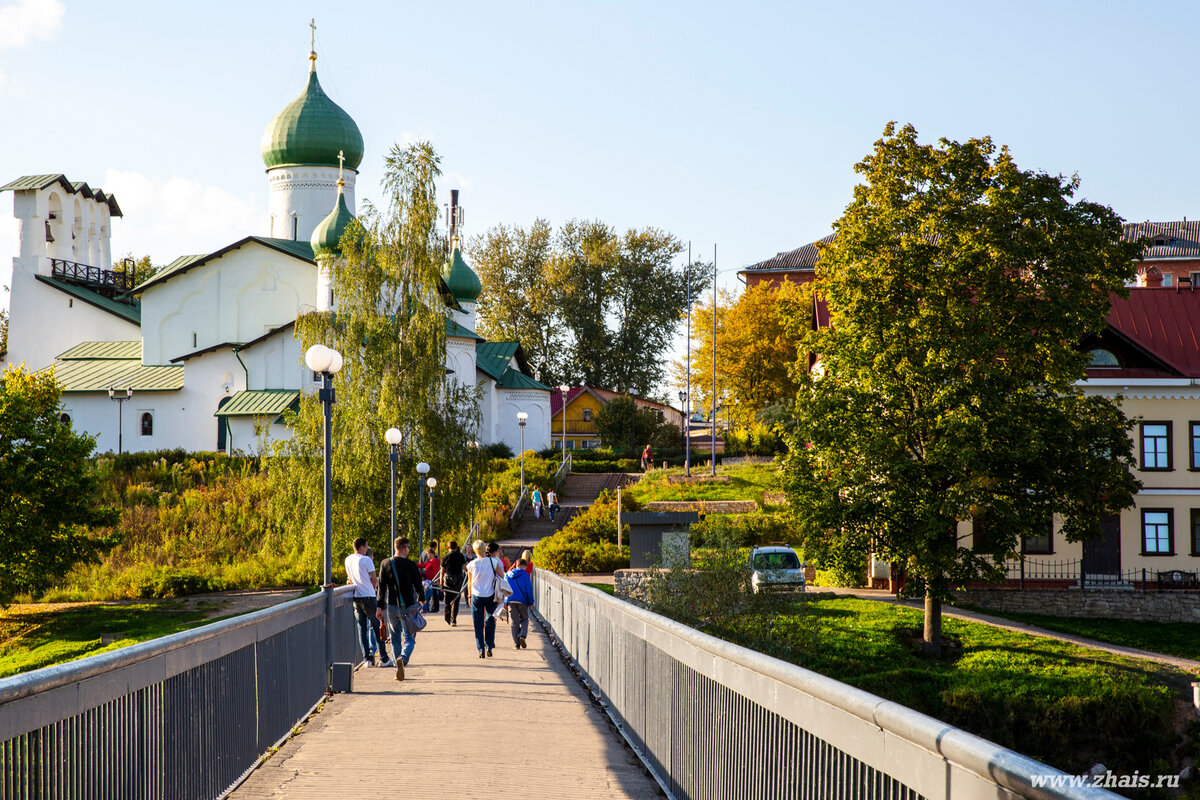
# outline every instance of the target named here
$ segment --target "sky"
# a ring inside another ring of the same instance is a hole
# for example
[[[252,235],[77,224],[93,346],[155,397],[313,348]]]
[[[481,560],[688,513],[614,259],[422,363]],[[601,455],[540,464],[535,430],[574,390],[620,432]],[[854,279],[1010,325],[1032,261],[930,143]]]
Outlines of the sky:
[[[367,147],[356,188],[358,200],[379,200],[383,158],[393,144],[428,138],[443,158],[442,200],[459,187],[469,236],[498,225],[599,218],[620,229],[652,226],[671,232],[707,261],[715,249],[722,288],[738,289],[736,270],[825,236],[849,202],[859,162],[892,120],[915,125],[924,141],[988,136],[1009,148],[1020,167],[1081,177],[1080,197],[1108,204],[1128,220],[1200,217],[1193,141],[1200,111],[1189,82],[1173,83],[1192,74],[1200,3],[1036,2],[703,2],[405,2],[175,3],[122,1],[0,0],[0,185],[24,174],[58,173],[115,194],[125,216],[113,224],[113,255],[148,255],[160,266],[183,254],[210,252],[250,234],[266,234],[268,189],[258,141],[271,118],[304,89],[313,17],[321,85],[357,122]],[[0,282],[18,250],[9,194],[0,198]]]

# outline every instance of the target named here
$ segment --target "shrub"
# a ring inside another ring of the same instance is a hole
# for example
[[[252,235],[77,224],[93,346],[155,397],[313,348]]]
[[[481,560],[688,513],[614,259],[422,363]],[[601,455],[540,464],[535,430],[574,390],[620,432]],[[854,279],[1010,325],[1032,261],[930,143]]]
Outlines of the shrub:
[[[483,446],[484,451],[491,459],[510,459],[514,457],[514,452],[508,444],[504,442],[495,442]]]
[[[724,545],[743,548],[781,542],[796,545],[800,544],[800,539],[787,515],[780,513],[754,513],[739,515],[709,514],[691,527],[691,541],[693,547],[712,547]]]
[[[558,573],[585,572],[607,572],[629,566],[629,558],[624,550],[618,550],[616,543],[616,494],[605,490],[592,505],[574,518],[560,531],[538,543],[535,560],[537,565]],[[640,504],[627,494],[622,494],[622,510],[629,512],[640,510]]]

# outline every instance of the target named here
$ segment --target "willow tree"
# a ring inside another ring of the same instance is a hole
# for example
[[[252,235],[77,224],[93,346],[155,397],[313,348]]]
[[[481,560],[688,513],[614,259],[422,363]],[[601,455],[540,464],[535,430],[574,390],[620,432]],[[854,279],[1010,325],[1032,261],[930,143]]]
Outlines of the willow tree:
[[[820,355],[819,367],[803,376],[796,406],[799,434],[785,465],[786,482],[813,551],[843,552],[872,544],[877,556],[905,565],[910,583],[926,595],[924,642],[931,653],[940,646],[940,605],[964,581],[1001,576],[1000,564],[1017,554],[1021,536],[1042,534],[1053,515],[1061,519],[1061,535],[1072,542],[1095,536],[1098,517],[1130,506],[1136,489],[1127,421],[1115,400],[1082,394],[1076,382],[1084,376],[1088,357],[1076,346],[1084,335],[1103,330],[1112,294],[1123,292],[1140,245],[1121,240],[1121,218],[1106,206],[1073,198],[1079,179],[1022,170],[987,138],[922,145],[914,128],[889,126],[873,152],[855,167],[863,178],[818,265],[818,293],[828,303],[830,326],[808,333],[800,349]],[[988,534],[967,545],[958,522],[986,518]],[[797,328],[807,327],[810,311],[798,308]]]
[[[411,537],[417,536],[419,483],[415,464],[425,460],[436,478],[435,533],[465,530],[483,483],[483,462],[474,444],[480,422],[476,389],[446,374],[445,362],[447,301],[440,289],[446,252],[437,229],[436,183],[440,160],[428,142],[405,147],[394,146],[387,159],[383,185],[389,202],[386,211],[368,206],[360,218],[351,223],[340,241],[341,257],[328,261],[336,313],[312,312],[297,319],[296,333],[305,349],[319,342],[342,352],[345,364],[335,378],[336,402],[333,409],[333,552],[336,565],[357,536],[365,536],[380,558],[390,552],[390,460],[384,432],[393,426],[405,434],[398,466],[397,508],[400,530]],[[306,393],[291,421],[293,438],[274,447],[268,470],[276,484],[279,516],[292,536],[295,557],[319,576],[322,562],[323,498],[323,412],[315,393]]]

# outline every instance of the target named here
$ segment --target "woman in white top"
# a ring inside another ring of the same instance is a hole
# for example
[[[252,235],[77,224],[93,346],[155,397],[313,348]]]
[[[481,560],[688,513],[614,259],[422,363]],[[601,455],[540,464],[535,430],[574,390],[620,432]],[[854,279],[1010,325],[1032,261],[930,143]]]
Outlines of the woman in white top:
[[[495,646],[495,619],[493,615],[497,607],[496,586],[503,573],[503,563],[493,555],[499,549],[497,544],[493,542],[485,546],[481,540],[476,540],[472,545],[477,557],[466,565],[471,589],[471,602],[476,644],[480,658],[491,657]]]

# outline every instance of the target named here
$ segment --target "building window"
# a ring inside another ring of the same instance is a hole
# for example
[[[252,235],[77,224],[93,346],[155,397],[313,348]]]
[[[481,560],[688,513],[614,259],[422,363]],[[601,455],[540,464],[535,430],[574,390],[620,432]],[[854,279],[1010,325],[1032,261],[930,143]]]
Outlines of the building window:
[[[575,441],[573,440],[568,440],[567,445],[567,449],[572,450],[576,449],[575,448]]]
[[[1191,470],[1200,470],[1200,422],[1193,421],[1189,423],[1189,436],[1190,448],[1189,446],[1190,458],[1189,462]]]
[[[148,437],[153,435],[153,415],[148,412],[143,412],[140,417],[140,435]]]
[[[1141,427],[1142,453],[1142,470],[1172,470],[1170,449],[1171,427],[1171,422],[1142,422]]]
[[[1119,368],[1120,364],[1115,354],[1108,350],[1100,348],[1090,351],[1089,356],[1089,368]]]
[[[1142,514],[1143,546],[1143,555],[1173,555],[1173,509],[1143,509]]]
[[[1191,556],[1200,556],[1200,509],[1191,509],[1190,513],[1191,531]]]
[[[198,336],[197,332],[192,332],[192,347],[197,347],[198,340]]]
[[[72,421],[71,417],[69,413],[64,412],[60,416],[60,423],[64,426],[69,426]]]
[[[583,417],[583,422],[593,422],[593,413],[592,409],[588,408],[584,408],[582,411]]]
[[[291,216],[292,227],[291,234],[291,239],[294,241],[298,239],[298,218],[294,212]]]
[[[1170,273],[1165,273],[1162,278],[1162,287],[1172,287],[1174,284],[1174,276]]]
[[[1189,272],[1190,283],[1193,288],[1200,287],[1200,272]]]
[[[321,374],[313,370],[312,375],[312,381],[315,383],[321,383]]]
[[[1021,548],[1023,554],[1042,554],[1044,555],[1053,554],[1053,521],[1051,520],[1045,526],[1040,534],[1022,536]]]

